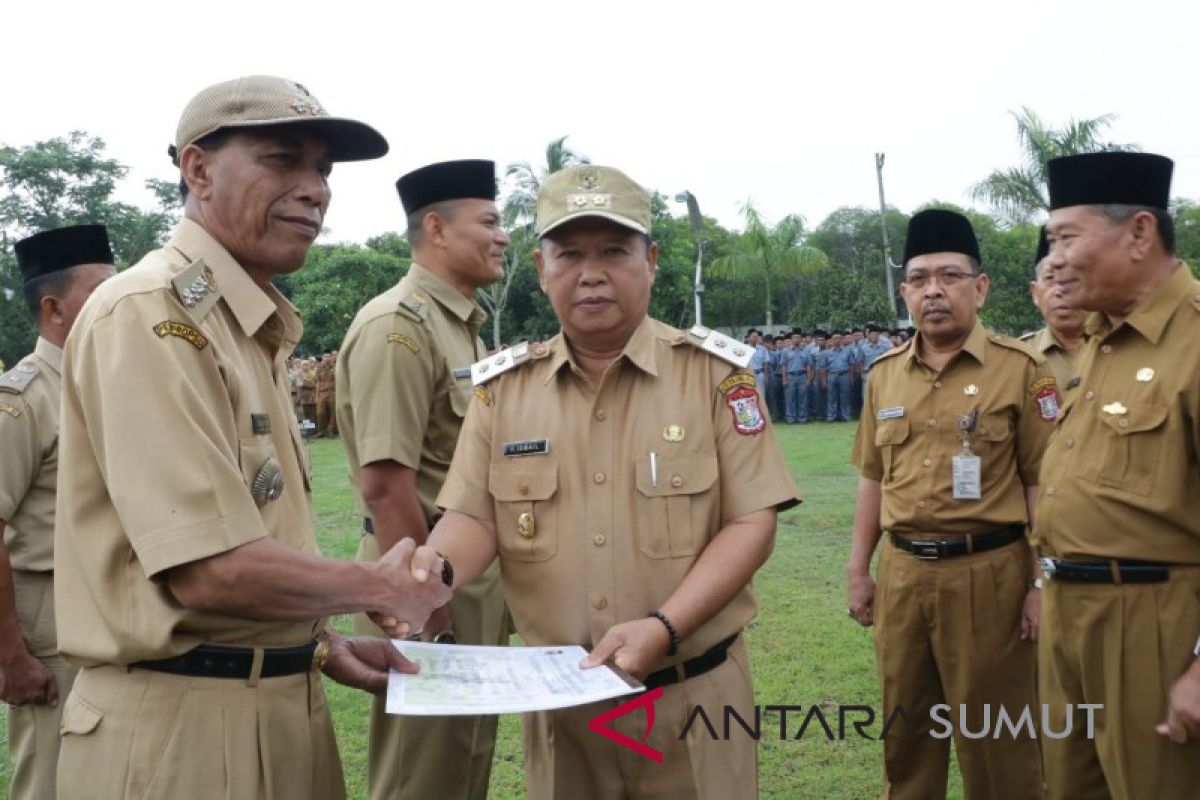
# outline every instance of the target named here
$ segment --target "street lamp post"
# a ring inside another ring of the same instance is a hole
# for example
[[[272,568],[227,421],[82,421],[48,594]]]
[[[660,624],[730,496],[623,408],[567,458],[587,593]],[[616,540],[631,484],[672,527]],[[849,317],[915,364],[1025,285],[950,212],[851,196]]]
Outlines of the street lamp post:
[[[699,326],[702,322],[702,295],[704,291],[704,285],[702,281],[703,245],[702,229],[703,222],[696,197],[689,191],[686,190],[675,195],[675,202],[686,203],[691,227],[697,243],[697,256],[694,279],[694,306],[695,324]]]

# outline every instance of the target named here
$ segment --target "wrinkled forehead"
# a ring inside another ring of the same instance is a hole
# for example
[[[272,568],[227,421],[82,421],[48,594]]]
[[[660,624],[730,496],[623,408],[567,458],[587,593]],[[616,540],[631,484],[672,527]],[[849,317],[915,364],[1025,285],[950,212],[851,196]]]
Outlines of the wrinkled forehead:
[[[914,257],[908,261],[905,273],[907,277],[916,274],[928,274],[944,269],[955,269],[970,273],[974,268],[969,257],[963,253],[951,252],[941,252],[939,253],[930,253]]]

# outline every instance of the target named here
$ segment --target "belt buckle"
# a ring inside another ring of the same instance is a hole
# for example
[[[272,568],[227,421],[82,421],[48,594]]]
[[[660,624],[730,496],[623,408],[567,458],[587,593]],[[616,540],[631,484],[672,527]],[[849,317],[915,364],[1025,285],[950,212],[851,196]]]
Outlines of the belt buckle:
[[[915,541],[910,541],[911,548],[910,552],[917,558],[923,560],[939,560],[942,556],[937,542]]]
[[[1055,559],[1043,555],[1039,560],[1044,577],[1048,579],[1052,579],[1056,573],[1057,568]]]

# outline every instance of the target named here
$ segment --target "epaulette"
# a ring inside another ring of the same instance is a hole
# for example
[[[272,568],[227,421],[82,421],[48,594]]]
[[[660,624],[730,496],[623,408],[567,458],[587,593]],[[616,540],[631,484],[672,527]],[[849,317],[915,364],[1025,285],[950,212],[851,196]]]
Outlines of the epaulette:
[[[530,347],[528,343],[522,342],[479,361],[472,365],[471,370],[472,382],[474,386],[479,386],[512,369],[530,359]]]
[[[748,367],[755,349],[728,336],[700,325],[696,325],[687,331],[687,339],[692,345],[697,347],[741,368]]]
[[[424,323],[427,317],[430,298],[422,290],[415,289],[399,302],[399,310],[403,315],[419,323]]]
[[[201,322],[222,296],[211,268],[200,258],[190,263],[187,268],[172,279],[172,284],[178,299],[196,323]]]
[[[871,369],[873,370],[884,360],[906,353],[916,339],[912,338],[902,344],[894,346],[876,358],[872,364]]]
[[[993,332],[989,332],[987,336],[988,341],[1010,350],[1016,351],[1028,357],[1036,363],[1040,364],[1045,363],[1045,356],[1037,352],[1023,341],[1014,338],[1006,335]]]
[[[0,391],[21,395],[39,373],[38,367],[30,363],[20,363],[16,367],[0,376]]]

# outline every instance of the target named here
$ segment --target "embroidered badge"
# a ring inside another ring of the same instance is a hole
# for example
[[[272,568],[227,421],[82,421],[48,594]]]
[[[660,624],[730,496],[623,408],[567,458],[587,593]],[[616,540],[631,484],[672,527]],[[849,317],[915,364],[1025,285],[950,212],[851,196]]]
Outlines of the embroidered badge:
[[[1039,414],[1044,421],[1051,421],[1056,419],[1059,411],[1059,405],[1057,392],[1051,380],[1051,385],[1043,388],[1035,394],[1035,399],[1038,405],[1039,410]]]
[[[1046,377],[1036,381],[1030,386],[1029,390],[1031,394],[1037,395],[1047,388],[1054,388],[1056,384],[1055,379],[1051,377]]]
[[[748,386],[743,386],[730,392],[726,395],[725,400],[733,415],[734,426],[738,433],[745,435],[754,435],[765,429],[766,422],[759,406],[757,390]]]
[[[473,393],[476,398],[486,406],[490,406],[492,403],[492,398],[488,390],[482,386],[478,386],[474,388]]]
[[[420,345],[413,339],[406,335],[398,333],[389,333],[387,336],[387,342],[401,344],[408,348],[412,353],[416,354],[420,352]]]
[[[183,339],[191,344],[198,350],[204,349],[208,343],[208,339],[196,329],[189,325],[173,321],[163,321],[153,327],[153,331],[161,338],[169,335]]]
[[[19,417],[21,412],[18,408],[7,403],[0,402],[0,413],[4,413],[14,418]]]
[[[877,419],[884,420],[898,418],[905,416],[905,407],[888,407],[890,408],[881,409],[877,414]]]
[[[734,374],[725,379],[719,384],[718,389],[722,394],[726,394],[736,387],[743,386],[754,388],[758,385],[753,375],[745,374]]]

